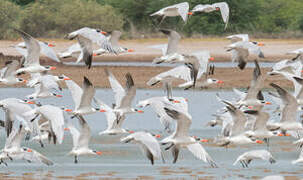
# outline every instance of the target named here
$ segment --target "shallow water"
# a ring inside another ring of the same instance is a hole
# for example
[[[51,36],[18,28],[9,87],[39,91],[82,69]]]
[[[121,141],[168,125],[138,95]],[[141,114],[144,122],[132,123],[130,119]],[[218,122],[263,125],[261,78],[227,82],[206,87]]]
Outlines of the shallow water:
[[[248,168],[244,169],[240,165],[234,166],[232,165],[238,156],[247,150],[256,149],[266,149],[266,145],[253,145],[242,147],[232,147],[228,149],[217,147],[210,143],[205,143],[204,147],[218,164],[220,168],[212,168],[207,164],[194,158],[192,154],[185,149],[181,150],[180,156],[176,164],[172,164],[172,158],[170,152],[165,152],[166,163],[164,164],[158,159],[153,167],[136,145],[119,143],[119,137],[97,136],[98,132],[105,129],[106,123],[104,114],[100,113],[96,113],[85,117],[91,128],[93,133],[90,148],[102,151],[103,155],[96,157],[79,157],[79,163],[74,165],[72,157],[66,155],[72,148],[71,138],[68,132],[65,135],[63,144],[59,145],[46,144],[46,148],[41,148],[37,143],[27,142],[23,144],[36,150],[47,156],[56,163],[51,168],[40,164],[31,163],[31,164],[21,161],[8,162],[8,167],[0,165],[0,178],[18,178],[22,177],[39,179],[43,177],[47,179],[58,178],[124,178],[162,179],[175,178],[198,179],[196,178],[225,179],[241,179],[260,178],[265,176],[278,174],[290,177],[303,175],[303,170],[301,166],[291,164],[291,160],[296,159],[299,155],[299,150],[291,144],[294,139],[287,137],[272,138],[270,150],[278,163],[271,165],[267,162],[261,161],[253,161]],[[189,134],[205,138],[213,138],[219,133],[220,129],[216,128],[205,127],[205,124],[212,118],[211,114],[215,112],[222,105],[216,101],[215,94],[219,91],[190,91],[174,90],[174,96],[183,96],[189,99],[189,110],[193,118],[192,127]],[[144,114],[137,114],[129,115],[125,122],[124,127],[135,131],[142,130],[147,130],[157,133],[163,128],[156,116],[149,108],[144,108]],[[34,90],[23,88],[2,88],[0,91],[0,99],[11,97],[23,98]],[[43,104],[53,104],[73,108],[73,104],[69,92],[65,90],[63,92],[63,98],[55,98],[40,101]],[[135,102],[151,97],[165,95],[161,90],[138,90]],[[111,90],[107,89],[97,89],[97,97],[109,104],[113,101],[113,94]],[[220,91],[221,97],[228,99],[232,99],[234,97],[231,91]],[[0,145],[2,149],[6,140],[2,131]],[[275,108],[271,104],[268,108]],[[116,143],[110,144],[111,140]],[[0,117],[4,115],[1,111]]]
[[[153,64],[150,62],[92,62],[92,66],[126,66],[145,67],[174,67],[177,65],[173,64],[164,63],[158,64]],[[225,68],[237,67],[237,63],[229,62],[212,62],[210,63],[216,66],[214,67]],[[259,62],[260,67],[265,68],[271,68],[274,64],[275,63],[269,62]],[[78,63],[72,62],[65,62],[64,64],[68,65],[79,66],[83,66],[86,65],[82,62]],[[254,68],[255,66],[253,62],[248,62],[246,66],[246,67],[250,68]]]

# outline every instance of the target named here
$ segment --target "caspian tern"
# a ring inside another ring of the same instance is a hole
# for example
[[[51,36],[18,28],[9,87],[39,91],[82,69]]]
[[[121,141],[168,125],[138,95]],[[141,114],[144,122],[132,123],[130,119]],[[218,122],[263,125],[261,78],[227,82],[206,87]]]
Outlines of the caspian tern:
[[[40,53],[45,56],[57,62],[61,62],[58,58],[55,52],[51,47],[54,47],[54,45],[50,43],[39,41],[38,42],[40,46],[40,51],[41,49]],[[14,46],[17,51],[25,57],[27,54],[28,53],[26,49],[26,43],[24,42],[22,42],[20,43],[15,46]]]
[[[23,64],[24,67],[17,70],[16,73],[17,74],[25,72],[32,73],[36,73],[45,71],[52,70],[56,69],[56,67],[48,66],[45,67],[40,65],[39,58],[41,49],[40,46],[39,42],[28,34],[20,30],[16,29],[14,30],[19,33],[22,37],[25,42],[26,47],[27,51],[27,55],[25,57],[25,61]]]
[[[54,144],[58,143],[57,142],[62,145],[64,133],[64,116],[63,111],[61,108],[51,105],[42,105],[44,106],[37,107],[31,111],[26,113],[27,115],[30,114],[39,115],[30,121],[33,122],[39,116],[47,121],[48,121],[50,135],[49,133],[49,136],[54,139],[53,140]]]
[[[227,3],[225,2],[218,2],[220,3],[208,4],[200,4],[195,6],[189,13],[189,15],[192,15],[199,12],[203,12],[208,13],[214,11],[218,11],[220,10],[222,18],[225,24],[225,28],[226,30],[229,19],[229,7]]]
[[[157,159],[162,159],[163,163],[164,161],[163,155],[161,150],[160,145],[156,138],[151,134],[147,132],[136,132],[134,133],[129,135],[125,137],[121,138],[121,142],[127,143],[131,142],[140,145],[144,153],[151,162],[152,166],[154,164],[154,160]]]
[[[182,147],[186,147],[193,155],[199,159],[203,160],[204,162],[208,163],[213,167],[217,167],[216,163],[213,160],[203,147],[195,138],[188,135],[189,129],[191,125],[192,122],[191,117],[187,112],[183,112],[183,110],[177,110],[165,107],[164,109],[168,115],[172,118],[177,121],[177,126],[175,132],[171,135],[165,138],[160,142],[163,144],[171,144],[164,150],[168,150],[171,149],[174,158],[173,163],[177,163],[176,162],[178,158],[179,152]]]
[[[82,88],[78,85],[72,80],[65,81],[68,88],[71,93],[75,106],[74,110],[69,109],[65,109],[65,111],[70,112],[75,115],[82,115],[94,113],[101,110],[98,108],[93,108],[91,105],[93,98],[95,94],[95,89],[92,84],[87,77],[84,77],[83,84]]]
[[[239,162],[240,162],[244,169],[245,167],[247,168],[251,161],[255,159],[259,159],[267,161],[269,161],[271,164],[276,162],[276,160],[275,160],[270,152],[266,150],[253,150],[244,153],[237,158],[237,160],[232,164],[235,165]]]
[[[232,58],[232,62],[238,62],[238,67],[242,70],[244,69],[247,63],[247,59],[250,53],[258,55],[258,57],[263,58],[264,58],[264,55],[262,51],[261,50],[260,46],[261,46],[265,45],[263,43],[244,41],[239,41],[232,44],[227,47],[228,48],[227,51],[231,51],[232,55],[231,60]]]
[[[166,47],[166,50],[165,55],[162,56],[153,60],[153,63],[158,64],[163,63],[161,62],[172,61],[178,59],[184,59],[183,55],[182,55],[177,52],[178,48],[178,44],[181,38],[181,36],[176,31],[172,30],[164,29],[160,29],[160,31],[168,36],[168,43]]]
[[[115,104],[114,111],[117,115],[119,119],[129,113],[143,113],[143,111],[131,107],[132,103],[133,100],[136,94],[136,88],[132,77],[130,73],[125,74],[126,82],[126,88],[123,88],[112,73],[106,69],[105,68],[105,72],[109,80],[112,89],[115,95],[114,94],[115,100]]]
[[[78,163],[78,156],[83,155],[100,155],[103,153],[100,151],[96,151],[92,150],[88,147],[91,136],[91,132],[90,128],[85,120],[82,115],[76,115],[77,119],[79,120],[80,128],[79,130],[71,123],[70,122],[67,124],[70,132],[72,136],[73,142],[73,147],[71,151],[70,150],[69,155],[74,155],[75,158],[74,163]]]
[[[28,82],[24,79],[20,78],[16,78],[16,73],[15,73],[17,69],[18,69],[20,65],[19,61],[15,60],[11,60],[13,61],[7,61],[5,62],[5,66],[0,72],[1,72],[0,77],[0,82],[6,85],[13,85],[19,83],[25,83]]]
[[[12,132],[7,139],[5,145],[4,149],[1,150],[0,158],[0,162],[6,164],[5,160],[21,159],[25,160],[28,162],[40,162],[49,166],[54,164],[52,161],[38,152],[30,148],[26,147],[21,147],[21,142],[24,137],[26,132],[21,124],[19,127],[15,127]]]
[[[168,99],[165,95],[164,97],[154,97],[139,101],[137,104],[137,107],[143,108],[149,106],[153,109],[160,121],[166,131],[169,132],[171,131],[171,128],[173,120],[170,116],[168,116],[164,109],[164,107],[167,107],[168,105],[175,106],[179,107],[185,110],[185,112],[188,112],[188,108],[187,99],[182,97],[173,97],[173,101]]]
[[[303,126],[301,122],[298,122],[296,117],[298,109],[299,106],[297,101],[296,98],[284,89],[277,85],[273,83],[270,84],[270,85],[277,90],[278,93],[284,105],[280,122],[271,124],[272,127],[276,126],[275,127],[275,128],[271,130],[281,130],[282,134],[284,134],[289,130],[302,130],[303,128]]]
[[[163,8],[156,12],[150,15],[151,16],[161,16],[162,18],[159,24],[160,25],[166,17],[170,17],[181,16],[184,22],[186,22],[188,16],[189,6],[188,2],[184,2],[177,4],[173,5]]]

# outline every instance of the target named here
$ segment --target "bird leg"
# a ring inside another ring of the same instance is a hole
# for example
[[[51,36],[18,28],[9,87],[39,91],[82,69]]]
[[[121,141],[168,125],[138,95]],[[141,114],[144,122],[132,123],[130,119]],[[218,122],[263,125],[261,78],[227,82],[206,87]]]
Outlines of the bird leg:
[[[40,115],[38,114],[36,114],[36,116],[32,119],[29,121],[32,122]]]
[[[42,148],[44,148],[44,144],[43,144],[42,140],[39,140],[39,143]]]
[[[26,132],[25,141],[29,141],[30,139],[30,133],[28,132],[27,134]]]
[[[14,159],[10,156],[9,155],[8,153],[7,156],[12,162],[13,160]]]
[[[163,16],[159,24],[157,25],[160,26],[162,22],[163,22],[166,17],[167,16]]]
[[[75,156],[74,163],[77,164],[78,162],[77,156]]]

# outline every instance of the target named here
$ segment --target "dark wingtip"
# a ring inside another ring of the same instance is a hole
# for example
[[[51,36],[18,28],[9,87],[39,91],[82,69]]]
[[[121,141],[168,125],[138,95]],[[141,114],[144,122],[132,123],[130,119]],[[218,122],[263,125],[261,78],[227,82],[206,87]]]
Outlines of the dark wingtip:
[[[11,64],[13,61],[11,60],[9,60],[5,62],[5,65]]]
[[[126,86],[129,88],[133,86],[134,86],[134,82],[132,77],[130,73],[129,72],[125,75],[126,79]]]
[[[89,86],[92,86],[93,85],[90,81],[85,75],[84,78],[83,83]]]
[[[258,114],[258,111],[254,110],[245,110],[244,113],[256,115],[254,114]]]
[[[164,29],[159,29],[159,31],[167,35],[170,35],[171,31],[172,30]]]

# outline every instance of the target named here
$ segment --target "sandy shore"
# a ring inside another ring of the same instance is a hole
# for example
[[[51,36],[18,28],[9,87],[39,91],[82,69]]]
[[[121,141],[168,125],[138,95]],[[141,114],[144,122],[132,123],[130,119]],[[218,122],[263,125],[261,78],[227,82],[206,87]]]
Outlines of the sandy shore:
[[[150,46],[167,43],[167,39],[138,39],[136,40],[121,40],[120,43],[123,47],[126,47],[135,51],[131,53],[121,54],[117,56],[113,55],[107,55],[100,57],[94,57],[95,62],[96,61],[151,61],[156,57],[161,55],[162,51],[150,48]],[[217,61],[230,61],[230,53],[226,52],[225,48],[230,42],[223,38],[207,38],[205,39],[182,39],[179,45],[179,51],[182,53],[188,53],[197,51],[202,50],[208,50],[215,59]],[[265,43],[265,45],[262,49],[265,55],[265,59],[260,59],[260,61],[276,61],[287,58],[293,57],[285,54],[288,52],[296,49],[303,48],[303,40],[295,40],[273,39],[252,39],[252,41],[257,41]],[[14,45],[22,41],[0,41],[0,52],[4,54],[4,55],[19,56],[18,52],[11,46]],[[71,41],[59,39],[41,39],[42,41],[46,41],[52,43],[56,45],[54,48],[55,52],[61,52],[68,48],[71,45],[77,41]],[[250,59],[251,61],[257,58],[255,56],[251,56]],[[72,59],[65,59],[62,61],[69,61]]]
[[[121,44],[125,47],[136,50],[132,53],[122,54],[117,56],[113,55],[107,55],[100,57],[94,57],[94,61],[121,61],[136,62],[140,61],[145,62],[150,62],[154,58],[161,55],[160,51],[148,48],[150,46],[157,44],[163,44],[168,41],[165,39],[157,39],[145,40],[135,40],[121,41]],[[84,67],[63,65],[42,57],[40,60],[43,65],[53,65],[57,66],[57,70],[53,71],[53,74],[64,74],[70,77],[78,83],[82,83],[83,76],[87,76],[93,83],[97,87],[109,87],[109,84],[104,72],[104,67],[93,67],[89,70]],[[230,54],[225,51],[224,47],[229,44],[229,41],[222,39],[186,39],[181,41],[179,49],[183,52],[187,52],[205,49],[210,51],[217,61],[230,61]],[[215,68],[215,74],[209,77],[225,81],[224,83],[219,85],[213,85],[209,88],[231,88],[236,87],[241,88],[245,88],[249,85],[252,78],[252,68],[247,68],[242,71],[237,68]],[[150,88],[145,84],[150,78],[160,73],[169,69],[168,67],[134,67],[130,66],[126,67],[111,67],[106,67],[113,72],[121,83],[125,83],[124,75],[129,72],[133,75],[137,88]],[[273,40],[265,39],[263,40],[257,40],[265,43],[263,50],[266,57],[265,61],[277,61],[286,58],[291,58],[286,52],[303,47],[303,40]],[[16,51],[10,46],[18,43],[18,41],[0,41],[0,52],[6,56],[0,56],[0,66],[2,67],[5,60],[20,58]],[[291,82],[286,80],[282,77],[278,76],[269,77],[265,84],[265,88],[269,87],[269,82],[277,83],[285,87],[293,88]],[[55,51],[58,52],[62,51],[75,42],[73,41],[61,40],[49,40],[47,41],[56,44]],[[75,61],[74,57],[73,58],[63,59],[64,62]],[[270,68],[263,68],[262,71],[264,73],[268,72]],[[158,85],[152,88],[159,88],[162,85]],[[175,84],[183,82],[181,80]],[[255,57],[251,57],[252,61]],[[29,78],[27,75],[25,78]],[[0,87],[4,87],[2,84]]]

